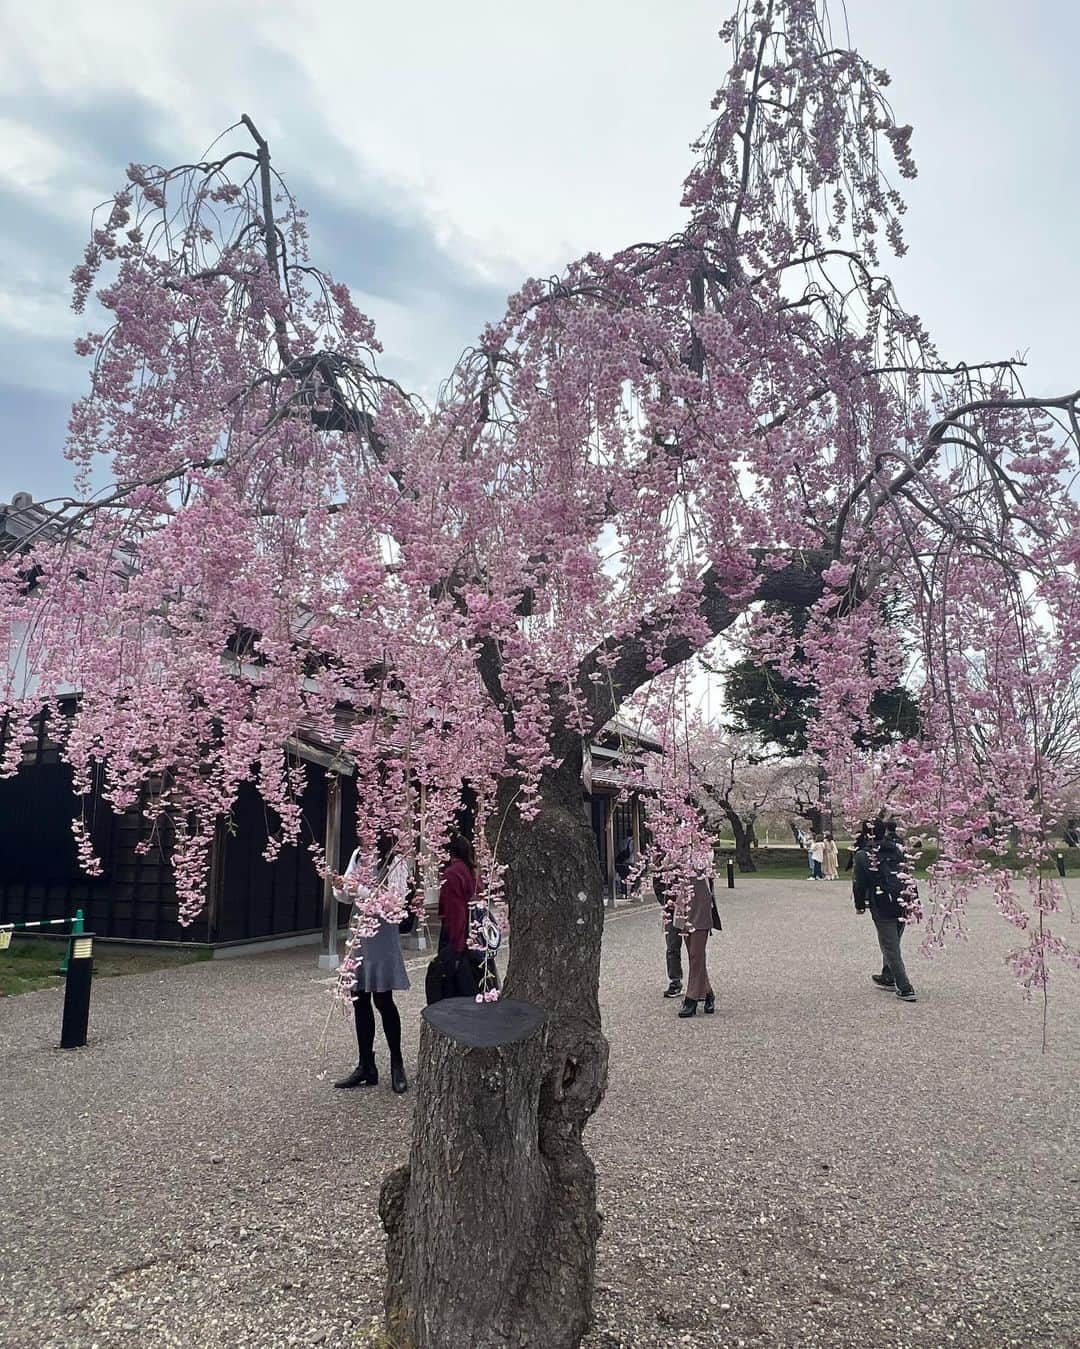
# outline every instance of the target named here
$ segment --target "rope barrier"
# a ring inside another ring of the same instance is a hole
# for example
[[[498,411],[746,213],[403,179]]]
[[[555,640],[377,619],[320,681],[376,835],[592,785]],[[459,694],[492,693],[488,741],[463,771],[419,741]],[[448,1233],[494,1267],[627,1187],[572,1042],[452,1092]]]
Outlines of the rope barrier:
[[[27,930],[33,928],[63,924],[72,925],[82,917],[80,910],[76,918],[63,918],[47,920],[34,920],[0,924],[0,931],[8,930],[13,931]]]
[[[60,1049],[70,1049],[86,1046],[93,968],[93,934],[85,931],[83,909],[78,909],[72,918],[30,920],[0,924],[0,950],[8,949],[14,932],[29,932],[51,927],[68,926],[71,930],[64,962],[59,972],[65,979]]]
[[[68,926],[72,940],[68,944],[63,961],[57,972],[60,976],[67,974],[72,953],[73,941],[84,933],[84,911],[79,907],[73,917],[42,920],[30,920],[6,923],[0,923],[0,950],[7,949],[10,945],[12,933],[25,932],[56,926]]]

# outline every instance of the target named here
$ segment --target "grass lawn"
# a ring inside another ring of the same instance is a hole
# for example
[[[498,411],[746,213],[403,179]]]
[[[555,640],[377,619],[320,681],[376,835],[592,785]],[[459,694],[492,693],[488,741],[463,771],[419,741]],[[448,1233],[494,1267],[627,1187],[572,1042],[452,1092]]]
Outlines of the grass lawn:
[[[64,942],[44,940],[15,933],[8,949],[0,951],[0,994],[8,996],[62,984],[64,979],[56,973],[64,957],[65,947]],[[146,972],[157,969],[171,968],[208,958],[205,952],[94,943],[94,975],[99,978]]]
[[[796,847],[760,847],[753,854],[757,870],[748,874],[765,879],[792,879],[807,878],[806,855]],[[734,844],[722,838],[717,848],[723,855],[717,858],[717,878],[721,886],[726,883],[726,854],[733,854]],[[1075,877],[1080,869],[1080,849],[1059,848],[1065,861],[1067,876]],[[914,868],[915,877],[925,877],[927,868],[936,858],[936,848],[926,847]],[[838,840],[840,881],[845,881],[850,888],[851,872],[843,870],[848,857],[848,840]],[[1016,860],[1014,856],[1009,855],[995,859],[996,865],[1015,870]],[[1047,867],[1046,876],[1057,876],[1056,868]],[[736,886],[741,873],[736,866]]]

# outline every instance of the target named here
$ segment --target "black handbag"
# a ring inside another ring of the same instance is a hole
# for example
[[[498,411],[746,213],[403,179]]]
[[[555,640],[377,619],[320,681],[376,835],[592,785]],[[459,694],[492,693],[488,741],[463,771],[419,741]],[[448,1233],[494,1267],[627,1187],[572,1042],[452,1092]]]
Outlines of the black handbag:
[[[715,891],[713,883],[710,880],[711,914],[712,929],[718,931],[722,931],[722,925],[715,897]]]
[[[425,975],[425,996],[427,1005],[431,1005],[445,998],[443,968],[440,960],[437,955],[429,962]]]
[[[470,953],[460,954],[445,945],[429,963],[425,976],[425,994],[428,1006],[448,997],[474,997],[478,989],[478,972]]]

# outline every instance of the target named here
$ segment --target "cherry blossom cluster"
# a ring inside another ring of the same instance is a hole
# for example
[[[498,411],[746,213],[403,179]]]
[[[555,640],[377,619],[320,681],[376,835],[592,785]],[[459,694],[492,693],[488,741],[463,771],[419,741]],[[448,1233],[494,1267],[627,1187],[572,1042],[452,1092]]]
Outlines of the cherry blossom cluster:
[[[1026,396],[1011,363],[947,363],[882,271],[882,244],[902,252],[900,180],[913,175],[909,127],[897,122],[884,94],[888,77],[831,35],[824,8],[810,0],[751,1],[723,29],[732,59],[683,190],[684,227],[671,238],[577,259],[553,280],[527,280],[457,364],[431,407],[382,374],[374,329],[342,285],[310,260],[305,215],[271,171],[265,145],[238,132],[216,159],[173,169],[136,165],[99,219],[73,279],[74,305],[93,325],[78,347],[88,363],[88,390],[73,411],[68,449],[82,493],[0,571],[0,637],[13,653],[0,692],[6,773],[14,770],[34,715],[48,709],[82,794],[99,782],[113,808],[138,805],[169,833],[183,920],[202,909],[213,841],[244,783],[254,783],[272,815],[268,854],[303,835],[298,801],[309,771],[290,746],[305,735],[338,748],[353,766],[362,856],[394,848],[415,857],[425,890],[434,886],[465,783],[475,795],[482,878],[488,900],[503,917],[518,903],[502,842],[510,815],[524,826],[568,794],[560,775],[619,708],[637,706],[665,741],[664,768],[650,787],[658,857],[680,905],[705,854],[689,787],[684,692],[663,677],[744,620],[769,659],[784,660],[786,634],[758,608],[772,598],[810,610],[801,646],[816,689],[812,740],[837,811],[887,810],[939,848],[925,905],[931,942],[956,929],[973,889],[989,885],[1003,914],[1029,941],[1013,963],[1025,987],[1040,987],[1048,959],[1075,960],[1047,867],[1050,823],[1070,782],[1054,711],[1078,669],[1076,399]],[[864,748],[870,699],[899,680],[919,699],[919,734],[882,751]],[[104,458],[115,487],[92,495],[91,468]]]

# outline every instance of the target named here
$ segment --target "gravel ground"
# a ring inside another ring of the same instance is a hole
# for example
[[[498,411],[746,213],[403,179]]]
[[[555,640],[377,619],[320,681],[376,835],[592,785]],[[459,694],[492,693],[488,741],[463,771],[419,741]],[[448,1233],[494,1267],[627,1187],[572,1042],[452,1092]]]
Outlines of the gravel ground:
[[[1000,960],[1009,932],[991,912],[973,913],[969,940],[933,963],[910,959],[920,1002],[908,1006],[869,984],[875,948],[869,920],[854,917],[845,884],[742,880],[724,904],[725,933],[710,945],[718,1015],[681,1022],[663,999],[663,952],[655,908],[616,914],[606,936],[602,999],[612,1048],[611,1088],[588,1136],[601,1173],[604,1220],[593,1349],[740,1346],[1068,1346],[1080,1343],[1080,978],[1063,973],[1051,997],[1048,1052],[1041,1053],[1042,1004],[1023,1004]],[[330,987],[307,950],[113,979],[95,987],[90,1047],[73,1054],[56,1050],[62,995],[50,989],[0,1002],[0,1344],[104,1349],[365,1344],[380,1303],[382,1249],[375,1201],[383,1172],[406,1155],[411,1094],[331,1091],[330,1080],[353,1063],[351,1027],[335,1019],[320,1055]],[[418,969],[403,1008],[407,1044],[415,1046],[422,992]]]

